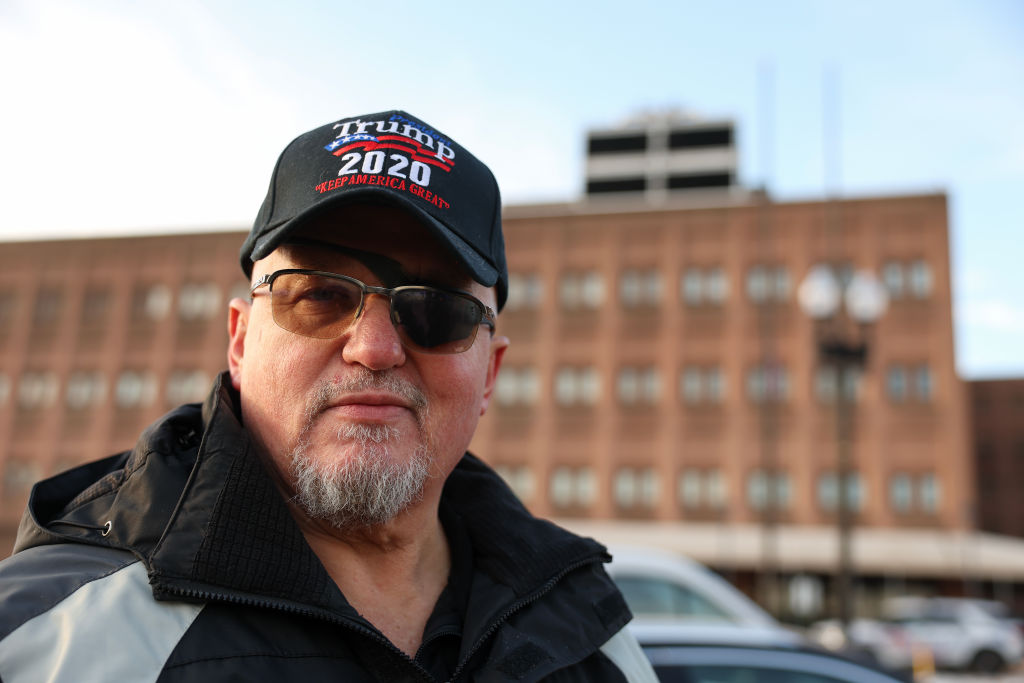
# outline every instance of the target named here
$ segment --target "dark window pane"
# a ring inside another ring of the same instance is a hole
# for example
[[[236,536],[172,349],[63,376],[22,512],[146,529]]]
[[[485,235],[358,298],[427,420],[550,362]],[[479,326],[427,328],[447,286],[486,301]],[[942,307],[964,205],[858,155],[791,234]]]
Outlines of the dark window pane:
[[[645,151],[647,147],[647,139],[645,134],[635,135],[609,137],[591,137],[588,141],[588,153],[595,154],[640,152]]]
[[[644,178],[631,178],[629,179],[605,180],[596,180],[588,181],[587,186],[587,193],[592,194],[621,192],[637,192],[645,190],[646,186],[646,182]]]
[[[670,132],[669,145],[670,149],[675,149],[732,145],[732,130],[728,128],[717,129],[677,131]]]
[[[668,182],[669,189],[687,189],[721,187],[729,187],[732,183],[731,173],[725,172],[723,173],[697,174],[689,175],[674,175],[669,177]]]

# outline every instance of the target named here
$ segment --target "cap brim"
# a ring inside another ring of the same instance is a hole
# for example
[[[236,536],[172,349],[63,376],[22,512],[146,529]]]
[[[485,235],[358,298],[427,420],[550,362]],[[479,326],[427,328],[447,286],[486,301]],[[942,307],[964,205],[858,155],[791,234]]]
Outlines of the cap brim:
[[[431,231],[477,282],[488,287],[495,286],[499,277],[498,271],[471,246],[466,241],[413,202],[381,188],[368,187],[350,190],[342,195],[320,202],[280,225],[272,228],[263,235],[252,248],[251,259],[253,263],[266,257],[285,242],[289,236],[312,219],[324,213],[347,205],[365,203],[391,206],[405,210]],[[251,275],[251,263],[247,273]]]

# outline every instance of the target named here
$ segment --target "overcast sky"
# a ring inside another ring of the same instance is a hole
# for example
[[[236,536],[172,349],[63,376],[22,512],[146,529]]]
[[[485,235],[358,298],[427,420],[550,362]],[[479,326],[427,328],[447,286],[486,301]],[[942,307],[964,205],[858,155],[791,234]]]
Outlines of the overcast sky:
[[[571,200],[582,192],[584,138],[587,128],[613,125],[638,111],[674,108],[737,122],[742,183],[767,186],[778,199],[819,199],[832,187],[851,197],[940,191],[949,194],[958,368],[967,377],[1024,376],[1024,69],[1024,2],[1006,0],[691,2],[406,2],[176,0],[169,4],[123,0],[0,0],[0,180],[4,209],[0,216],[0,240],[249,227],[279,151],[294,135],[341,116],[404,108],[458,139],[495,170],[507,203]]]

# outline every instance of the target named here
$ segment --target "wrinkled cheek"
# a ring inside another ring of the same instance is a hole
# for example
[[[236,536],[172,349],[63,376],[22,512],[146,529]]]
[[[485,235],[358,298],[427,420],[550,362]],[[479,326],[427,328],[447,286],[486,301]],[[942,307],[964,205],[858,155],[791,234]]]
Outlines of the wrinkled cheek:
[[[284,353],[262,355],[251,365],[247,364],[243,374],[242,391],[243,421],[274,459],[282,458],[293,448],[302,424],[305,405],[302,392],[298,390],[303,381],[298,360]]]

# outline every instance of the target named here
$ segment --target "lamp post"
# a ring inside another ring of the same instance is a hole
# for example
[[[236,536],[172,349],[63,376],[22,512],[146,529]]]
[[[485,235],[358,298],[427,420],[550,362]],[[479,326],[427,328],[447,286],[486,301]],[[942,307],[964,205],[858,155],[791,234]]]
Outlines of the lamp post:
[[[850,499],[853,468],[853,439],[856,397],[846,390],[854,386],[858,376],[867,364],[871,328],[885,311],[888,301],[885,289],[870,271],[856,271],[844,288],[829,266],[817,265],[812,268],[799,287],[798,298],[802,310],[814,321],[817,351],[820,364],[834,370],[836,381],[836,421],[837,461],[836,465],[837,507],[836,516],[838,548],[836,587],[839,620],[845,633],[853,615],[853,567],[851,542],[854,517]]]

